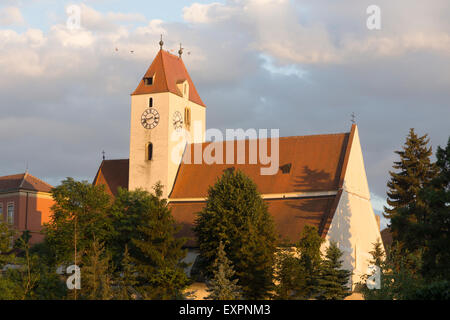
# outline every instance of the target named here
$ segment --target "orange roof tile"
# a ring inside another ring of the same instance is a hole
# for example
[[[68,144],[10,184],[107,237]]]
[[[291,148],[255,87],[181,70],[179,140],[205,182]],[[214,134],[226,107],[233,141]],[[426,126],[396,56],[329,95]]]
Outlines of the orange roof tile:
[[[187,80],[189,84],[189,100],[197,104],[205,107],[205,105],[201,99],[187,70],[181,58],[163,50],[160,50],[134,92],[131,95],[135,95],[166,92],[170,92],[180,96],[182,95],[177,86],[177,83]],[[155,76],[152,85],[146,85],[143,78],[147,78]]]
[[[198,164],[181,163],[170,197],[171,199],[182,198],[193,198],[206,197],[209,186],[213,186],[225,169],[233,167],[240,170],[250,177],[257,184],[260,194],[270,194],[296,192],[305,192],[339,190],[349,138],[349,133],[337,134],[286,137],[279,138],[279,167],[291,164],[290,173],[283,173],[281,169],[274,175],[260,175],[260,168],[269,166],[259,163],[250,165],[248,160],[249,140],[245,140],[246,164],[215,164],[209,165],[205,163]],[[202,151],[212,143],[207,141],[201,145]],[[195,145],[188,145],[193,159]],[[236,159],[238,144],[234,141],[234,155]],[[223,157],[225,163],[226,157],[226,147],[224,146]]]
[[[309,225],[316,226],[319,230],[322,225],[331,223],[332,216],[330,211],[333,210],[333,206],[336,196],[312,198],[288,199],[264,200],[268,205],[268,210],[274,220],[276,232],[279,236],[280,241],[285,240],[289,243],[296,243],[305,225]],[[187,238],[188,240],[185,246],[190,247],[196,247],[195,235],[193,229],[197,215],[205,206],[205,202],[172,202],[168,204],[172,211],[172,214],[177,223],[181,226],[178,236]],[[326,234],[322,228],[321,236]]]
[[[93,184],[96,185],[105,185],[105,191],[111,195],[117,195],[118,189],[120,187],[128,189],[129,159],[120,159],[118,160],[103,160],[94,179]]]
[[[28,173],[24,173],[20,174],[12,175],[0,177],[0,192],[13,192],[21,190],[26,190],[42,192],[50,192],[53,186],[33,176]]]

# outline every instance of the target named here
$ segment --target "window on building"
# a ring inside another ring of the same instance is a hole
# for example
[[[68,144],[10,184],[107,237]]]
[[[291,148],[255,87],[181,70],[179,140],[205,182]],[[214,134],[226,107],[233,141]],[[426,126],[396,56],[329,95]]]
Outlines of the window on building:
[[[149,106],[150,108],[153,107],[153,98],[149,98]]]
[[[147,77],[145,78],[144,79],[145,85],[149,85],[148,86],[153,84],[153,77]]]
[[[152,143],[148,143],[147,146],[147,160],[152,160],[153,152],[153,145]]]
[[[189,130],[191,123],[191,112],[190,108],[185,108],[184,121],[187,129]]]
[[[4,219],[3,214],[3,205],[4,204],[0,203],[0,221],[3,221],[3,217]]]
[[[7,222],[10,224],[14,224],[14,203],[9,203],[7,207]]]
[[[187,93],[187,86],[185,83],[184,88],[184,95],[188,94]]]

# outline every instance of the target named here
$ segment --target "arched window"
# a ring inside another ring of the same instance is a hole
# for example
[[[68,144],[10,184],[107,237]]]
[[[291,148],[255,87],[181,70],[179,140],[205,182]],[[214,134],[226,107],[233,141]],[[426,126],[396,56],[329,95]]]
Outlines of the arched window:
[[[184,120],[187,129],[189,130],[191,123],[191,112],[190,108],[186,107],[185,110],[184,118],[185,122]]]
[[[150,108],[153,107],[153,98],[149,98],[149,106]]]
[[[152,143],[148,143],[147,146],[147,151],[146,149],[147,153],[147,160],[152,160],[153,152],[153,145]]]

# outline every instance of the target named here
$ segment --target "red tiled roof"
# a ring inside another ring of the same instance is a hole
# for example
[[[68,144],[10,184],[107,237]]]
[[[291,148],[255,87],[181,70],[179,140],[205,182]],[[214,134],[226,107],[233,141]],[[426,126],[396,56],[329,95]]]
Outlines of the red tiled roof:
[[[111,195],[117,195],[118,189],[120,187],[128,189],[129,159],[120,159],[118,160],[103,160],[94,179],[93,184],[96,185],[105,185],[105,190]]]
[[[45,182],[33,176],[28,173],[24,173],[20,174],[12,175],[0,177],[0,192],[12,192],[22,190],[26,190],[42,192],[50,192],[53,187]]]
[[[134,95],[154,93],[169,92],[182,96],[176,84],[187,80],[189,84],[189,100],[195,103],[205,107],[205,106],[199,95],[189,74],[181,58],[163,50],[160,50],[134,92],[131,94]],[[152,85],[146,85],[143,78],[147,78],[155,76]]]
[[[245,141],[245,148],[247,155],[246,164],[215,164],[209,165],[205,163],[200,164],[186,163],[181,163],[170,197],[171,199],[182,198],[193,198],[206,197],[209,186],[213,186],[225,169],[233,167],[243,172],[251,178],[257,185],[260,193],[267,194],[339,190],[349,138],[349,133],[336,134],[303,136],[283,137],[279,139],[279,166],[291,165],[290,172],[286,174],[279,169],[275,175],[260,175],[260,167],[269,167],[260,163],[254,164],[248,164],[249,139]],[[189,145],[193,160],[196,145]],[[212,143],[207,141],[201,145],[202,151]],[[236,161],[237,144],[235,140],[234,145],[234,155]],[[224,163],[226,158],[226,148],[224,145],[223,155]],[[270,153],[270,143],[268,143],[269,155]]]
[[[264,200],[268,205],[268,210],[274,220],[276,232],[280,238],[279,240],[285,240],[289,243],[296,243],[305,225],[310,225],[315,226],[322,231],[320,235],[324,236],[327,230],[323,230],[323,225],[331,223],[333,206],[334,205],[336,196],[330,196],[328,197],[288,199]],[[196,247],[195,235],[193,229],[197,213],[201,211],[205,205],[205,202],[172,202],[168,204],[171,209],[173,217],[181,227],[178,236],[189,239],[185,245],[188,247]]]

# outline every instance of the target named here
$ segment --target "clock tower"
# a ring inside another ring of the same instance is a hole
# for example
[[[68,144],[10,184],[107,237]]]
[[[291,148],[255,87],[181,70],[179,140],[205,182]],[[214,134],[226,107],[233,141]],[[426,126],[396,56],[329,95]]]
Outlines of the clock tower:
[[[181,48],[178,57],[163,50],[161,41],[161,48],[131,97],[130,150],[129,165],[129,191],[139,188],[152,192],[155,184],[159,181],[163,186],[163,197],[167,197],[170,193],[180,164],[183,150],[180,146],[181,139],[176,139],[176,133],[186,130],[192,138],[191,142],[197,143],[204,142],[205,120],[205,111],[206,107],[202,101],[188,73],[181,57],[182,53]],[[193,135],[195,128],[197,135]]]

